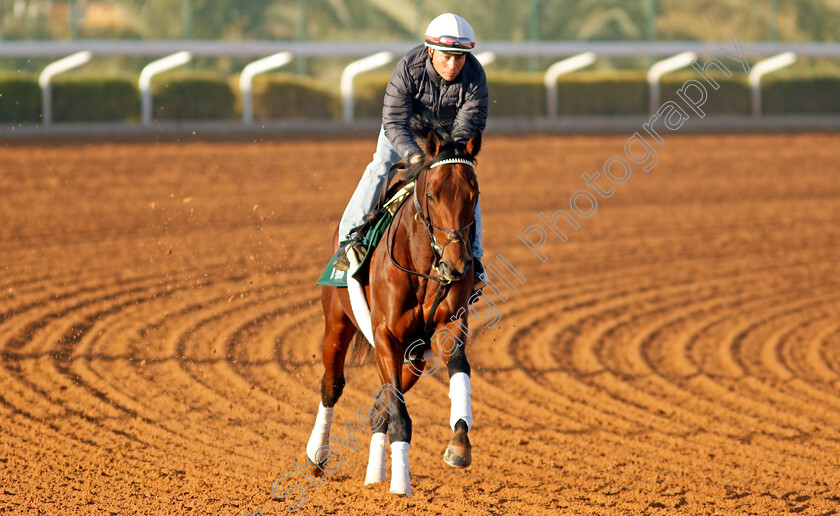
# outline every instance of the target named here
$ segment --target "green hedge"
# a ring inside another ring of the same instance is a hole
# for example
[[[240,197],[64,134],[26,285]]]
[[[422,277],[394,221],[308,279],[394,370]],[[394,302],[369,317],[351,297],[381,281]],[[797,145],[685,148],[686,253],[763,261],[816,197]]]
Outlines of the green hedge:
[[[0,122],[31,122],[40,120],[41,106],[41,94],[36,78],[30,76],[4,74],[0,76]]]
[[[196,72],[177,72],[179,73],[164,74],[153,82],[153,118],[160,120],[190,120],[213,119],[226,119],[234,117],[234,94],[226,79],[212,74]]]
[[[312,79],[291,74],[284,74],[276,73],[261,75],[256,77],[253,84],[254,106],[253,105],[255,119],[294,119],[317,118],[338,118],[338,100],[324,87]]]
[[[644,72],[579,72],[561,76],[558,80],[558,115],[601,115],[647,113],[647,86]],[[546,93],[542,73],[488,73],[490,116],[539,117],[546,115]],[[383,97],[390,74],[368,74],[355,79],[355,111],[357,118],[377,118],[381,116]]]
[[[53,120],[57,122],[66,121],[115,121],[136,118],[139,113],[138,90],[134,79],[129,77],[122,78],[78,75],[57,76],[52,86]]]
[[[638,71],[584,71],[563,75],[558,78],[558,114],[562,116],[593,115],[616,115],[639,114],[647,112],[647,85],[644,72]]]
[[[542,74],[512,73],[508,74],[488,74],[487,78],[489,93],[489,116],[520,116],[525,117],[544,116],[546,112],[546,95],[543,83]]]
[[[558,115],[566,116],[644,114],[648,112],[648,93],[644,71],[587,71],[568,74],[558,78]],[[52,93],[54,121],[137,120],[140,103],[135,77],[114,77],[68,74],[56,78]],[[242,110],[235,105],[236,78],[228,80],[201,72],[182,71],[165,75],[154,80],[154,118],[171,120],[230,119]],[[254,80],[254,112],[257,119],[340,119],[340,96],[315,80],[290,74],[264,74]],[[840,113],[840,75],[788,72],[770,75],[762,80],[764,113]],[[497,73],[489,72],[490,117],[543,117],[546,113],[546,94],[541,73]],[[679,100],[676,93],[685,81],[695,78],[707,87],[708,99],[703,108],[706,113],[750,113],[750,92],[743,73],[726,78],[721,74],[711,75],[721,87],[715,91],[693,70],[684,70],[664,76],[661,85],[661,101]],[[0,122],[38,122],[41,118],[41,96],[36,76],[0,73]],[[381,117],[384,94],[390,73],[363,74],[355,81],[355,114],[358,119],[377,119]]]
[[[840,113],[840,75],[813,74],[792,76],[787,74],[768,75],[762,82],[762,108],[764,113]]]
[[[728,78],[722,73],[709,73],[709,77],[720,86],[716,90],[695,71],[681,71],[663,76],[660,84],[661,102],[672,100],[685,107],[685,102],[678,98],[677,92],[687,80],[698,80],[706,90],[708,96],[706,101],[700,109],[705,113],[720,114],[750,114],[751,104],[749,88],[745,74],[733,74]],[[697,92],[690,88],[685,93],[692,99],[697,98]],[[694,116],[695,112],[688,110],[689,116]]]
[[[646,86],[643,73],[605,72],[582,72],[561,77],[558,83],[559,113],[563,115],[588,114],[615,114],[644,112],[643,106],[646,101]],[[516,116],[535,117],[544,116],[546,112],[546,94],[542,73],[488,73],[490,116]],[[354,93],[356,118],[381,118],[383,98],[390,74],[367,74],[356,79]],[[592,92],[596,94],[604,93],[609,99],[592,98]]]
[[[390,73],[368,74],[361,75],[355,79],[354,86],[354,112],[357,119],[381,118],[382,114],[385,91],[391,75]]]

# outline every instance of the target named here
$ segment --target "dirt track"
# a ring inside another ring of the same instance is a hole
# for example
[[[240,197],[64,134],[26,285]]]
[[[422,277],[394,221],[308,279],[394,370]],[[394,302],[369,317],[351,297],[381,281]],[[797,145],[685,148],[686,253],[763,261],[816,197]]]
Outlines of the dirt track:
[[[518,238],[543,213],[567,207],[570,195],[585,186],[579,174],[599,170],[606,159],[622,152],[625,137],[487,137],[479,166],[488,256],[501,252],[527,280],[503,305],[498,326],[478,332],[467,348],[473,367],[473,466],[465,471],[450,470],[440,458],[450,434],[446,377],[442,373],[422,381],[407,397],[414,424],[411,461],[414,496],[406,501],[389,494],[386,486],[362,487],[369,436],[357,431],[361,449],[344,451],[344,465],[322,485],[309,487],[307,501],[296,514],[605,514],[831,514],[840,512],[840,151],[840,135],[670,136],[660,151],[660,162],[649,175],[638,170],[562,245],[550,232],[543,264]],[[245,514],[286,514],[286,503],[271,499],[272,480],[301,461],[319,400],[321,316],[315,279],[326,258],[326,242],[375,144],[369,139],[316,142],[110,144],[0,147],[0,479],[0,510],[20,514]],[[334,433],[378,388],[373,364],[348,369],[348,386],[335,411]]]

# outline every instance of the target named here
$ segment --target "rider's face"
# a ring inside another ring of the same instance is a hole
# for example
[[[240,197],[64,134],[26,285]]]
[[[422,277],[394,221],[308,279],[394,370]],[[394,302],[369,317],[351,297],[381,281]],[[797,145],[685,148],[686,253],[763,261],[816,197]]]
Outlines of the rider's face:
[[[465,54],[455,55],[449,54],[429,48],[433,66],[437,73],[446,81],[452,81],[457,77],[464,65],[465,61]]]

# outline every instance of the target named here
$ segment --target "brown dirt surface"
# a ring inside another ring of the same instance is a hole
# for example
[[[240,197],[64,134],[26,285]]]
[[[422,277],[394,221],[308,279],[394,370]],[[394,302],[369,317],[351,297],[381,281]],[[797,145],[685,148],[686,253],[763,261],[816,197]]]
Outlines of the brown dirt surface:
[[[308,485],[306,501],[296,514],[836,514],[840,506],[840,135],[671,135],[659,149],[659,163],[648,174],[638,167],[563,243],[549,231],[544,264],[518,237],[544,213],[568,208],[570,195],[586,186],[579,174],[600,170],[608,157],[622,154],[626,137],[489,136],[478,158],[488,263],[500,252],[527,281],[496,303],[500,320],[491,328],[471,317],[474,336],[466,346],[472,364],[474,464],[466,470],[451,470],[441,458],[450,434],[446,373],[423,379],[406,397],[414,428],[410,457],[414,496],[408,499],[389,494],[387,485],[362,486],[370,436],[356,429],[360,448],[340,447],[344,463],[320,485]],[[374,148],[375,136],[320,141],[30,144],[0,147],[0,479],[0,512],[19,514],[286,514],[289,501],[273,500],[271,482],[301,461],[320,397],[322,316],[316,279],[325,262],[332,230]],[[369,403],[379,384],[374,364],[349,366],[347,387],[335,410],[334,434],[344,435],[356,409]]]

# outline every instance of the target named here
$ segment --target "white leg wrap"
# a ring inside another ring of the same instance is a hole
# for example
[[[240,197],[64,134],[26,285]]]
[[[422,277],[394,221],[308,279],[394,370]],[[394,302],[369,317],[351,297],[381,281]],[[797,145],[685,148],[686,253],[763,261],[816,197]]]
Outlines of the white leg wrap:
[[[392,473],[390,488],[390,493],[401,494],[408,496],[412,494],[410,481],[408,460],[409,444],[408,442],[399,441],[391,443],[391,451]]]
[[[365,481],[365,485],[386,481],[386,444],[387,438],[385,433],[374,433],[371,439],[369,459]]]
[[[472,425],[471,396],[471,391],[470,376],[462,372],[453,375],[450,379],[450,386],[449,397],[451,400],[450,425],[454,433],[455,425],[459,419],[463,419],[470,430]]]
[[[319,408],[315,423],[309,440],[306,449],[307,456],[313,463],[317,463],[317,459],[316,454],[321,447],[329,443],[329,436],[331,424],[333,417],[333,407],[326,408],[319,402]]]

